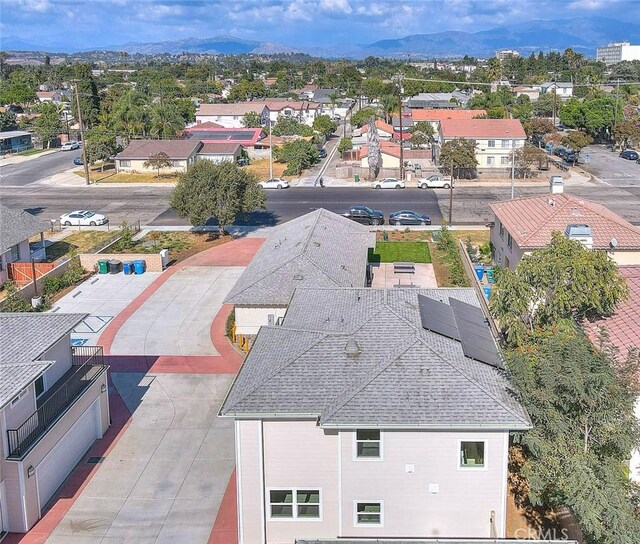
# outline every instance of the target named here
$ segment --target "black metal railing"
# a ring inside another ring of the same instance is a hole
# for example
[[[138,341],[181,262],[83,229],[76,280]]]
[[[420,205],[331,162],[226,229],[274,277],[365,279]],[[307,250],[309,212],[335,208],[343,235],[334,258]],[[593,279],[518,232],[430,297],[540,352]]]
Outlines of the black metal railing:
[[[7,429],[9,458],[20,458],[36,442],[42,437],[45,433],[60,417],[82,394],[106,368],[103,361],[103,352],[102,347],[83,347],[72,347],[72,367],[50,391],[45,393],[43,402],[38,407],[36,411],[27,418],[25,422],[16,429]]]

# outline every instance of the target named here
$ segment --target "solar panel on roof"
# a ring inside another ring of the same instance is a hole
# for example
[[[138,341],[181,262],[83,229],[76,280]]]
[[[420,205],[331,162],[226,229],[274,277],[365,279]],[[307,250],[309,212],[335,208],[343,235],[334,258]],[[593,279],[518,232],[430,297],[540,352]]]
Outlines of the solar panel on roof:
[[[497,346],[481,309],[453,298],[449,300],[459,333],[464,355],[471,358],[498,368],[504,368]]]
[[[423,328],[442,335],[460,341],[460,337],[452,307],[436,300],[422,295],[418,295],[419,309]]]

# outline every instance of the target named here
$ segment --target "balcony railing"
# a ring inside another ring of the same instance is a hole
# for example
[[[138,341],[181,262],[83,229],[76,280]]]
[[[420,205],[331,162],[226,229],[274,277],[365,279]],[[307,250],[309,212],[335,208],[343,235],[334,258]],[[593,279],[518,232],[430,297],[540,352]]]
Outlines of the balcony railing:
[[[25,422],[16,429],[7,429],[9,452],[8,459],[21,458],[29,449],[36,442],[51,428],[67,410],[102,373],[106,368],[103,359],[103,347],[90,346],[72,347],[72,368],[49,390],[39,400],[37,410],[27,418]]]

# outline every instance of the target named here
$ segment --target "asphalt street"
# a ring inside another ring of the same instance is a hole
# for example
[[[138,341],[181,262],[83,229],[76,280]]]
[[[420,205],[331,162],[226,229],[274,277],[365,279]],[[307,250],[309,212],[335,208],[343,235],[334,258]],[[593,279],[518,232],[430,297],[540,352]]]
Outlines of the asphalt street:
[[[583,161],[586,154],[590,157],[590,162],[579,165],[594,176],[596,180],[604,184],[615,187],[640,187],[640,165],[633,161],[624,159],[620,157],[618,152],[613,152],[602,145],[594,145],[586,147],[582,152]]]
[[[74,168],[73,159],[77,156],[81,155],[81,150],[73,151],[57,151],[53,153],[44,155],[37,158],[13,164],[3,164],[0,160],[0,186],[24,186],[43,179],[50,177],[55,174]]]

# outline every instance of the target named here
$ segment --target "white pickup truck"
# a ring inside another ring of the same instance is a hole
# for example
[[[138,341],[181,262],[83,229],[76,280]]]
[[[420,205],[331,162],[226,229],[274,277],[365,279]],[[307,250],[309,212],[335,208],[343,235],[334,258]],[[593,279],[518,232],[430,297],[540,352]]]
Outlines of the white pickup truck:
[[[454,184],[450,176],[434,175],[424,178],[419,178],[417,182],[417,187],[423,189],[432,188],[430,189],[438,188],[450,189]]]

